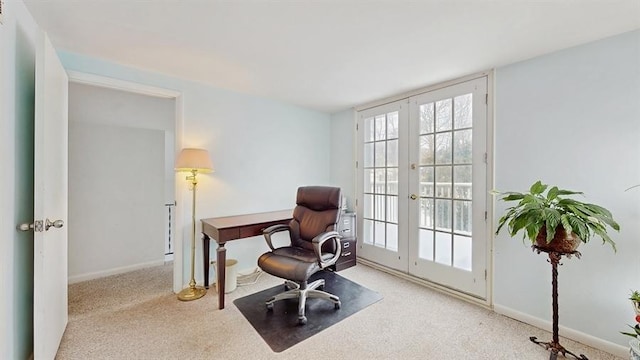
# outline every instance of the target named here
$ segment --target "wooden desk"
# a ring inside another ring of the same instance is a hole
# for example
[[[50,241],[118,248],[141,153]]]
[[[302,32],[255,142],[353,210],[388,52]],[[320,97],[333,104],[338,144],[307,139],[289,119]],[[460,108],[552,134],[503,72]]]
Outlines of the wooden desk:
[[[292,218],[293,210],[283,210],[278,211],[235,216],[201,219],[203,240],[204,286],[209,289],[210,240],[212,238],[218,243],[216,270],[217,277],[219,309],[224,309],[225,291],[225,277],[226,249],[224,246],[226,242],[239,239],[262,235],[262,230],[272,225],[281,224],[288,224]]]

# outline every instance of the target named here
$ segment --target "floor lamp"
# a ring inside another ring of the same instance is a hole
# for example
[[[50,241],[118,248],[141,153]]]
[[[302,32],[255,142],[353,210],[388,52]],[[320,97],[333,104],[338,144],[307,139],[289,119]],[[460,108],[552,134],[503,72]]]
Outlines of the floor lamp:
[[[179,292],[177,298],[182,301],[189,301],[198,299],[206,294],[206,289],[202,287],[196,287],[194,275],[196,219],[195,220],[196,200],[197,178],[197,173],[209,173],[213,172],[213,167],[207,150],[191,148],[185,148],[180,153],[177,159],[175,169],[178,172],[189,172],[192,174],[185,178],[190,181],[192,186],[192,221],[191,244],[191,275],[188,287]]]

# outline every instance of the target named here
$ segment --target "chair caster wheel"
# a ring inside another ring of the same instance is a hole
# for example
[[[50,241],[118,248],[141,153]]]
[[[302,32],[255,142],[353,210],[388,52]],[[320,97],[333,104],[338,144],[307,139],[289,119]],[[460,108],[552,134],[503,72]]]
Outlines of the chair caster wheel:
[[[338,302],[334,304],[334,308],[336,309],[340,309],[341,307],[341,303],[339,300]]]
[[[271,304],[266,304],[266,307],[268,311],[273,311],[274,305],[273,303],[269,303]]]
[[[305,316],[300,316],[298,319],[298,324],[301,325],[305,325],[307,322],[307,317]]]

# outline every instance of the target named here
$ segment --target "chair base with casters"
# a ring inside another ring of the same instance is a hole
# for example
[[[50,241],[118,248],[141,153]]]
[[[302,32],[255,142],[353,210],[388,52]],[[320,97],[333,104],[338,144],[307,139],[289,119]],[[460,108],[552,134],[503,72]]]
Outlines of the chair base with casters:
[[[266,306],[269,311],[273,311],[274,303],[277,301],[285,299],[298,299],[298,323],[302,325],[308,323],[305,314],[306,298],[317,298],[326,299],[332,301],[335,309],[339,309],[342,305],[338,296],[316,289],[324,287],[325,281],[324,279],[320,279],[308,284],[304,281],[301,285],[292,281],[286,280],[285,283],[286,292],[275,295],[266,301]]]

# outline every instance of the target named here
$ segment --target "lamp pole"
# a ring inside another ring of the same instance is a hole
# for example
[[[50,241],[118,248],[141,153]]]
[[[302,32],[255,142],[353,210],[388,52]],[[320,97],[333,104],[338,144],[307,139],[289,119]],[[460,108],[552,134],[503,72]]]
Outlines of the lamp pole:
[[[197,170],[196,168],[191,170],[192,175],[185,178],[191,181],[192,187],[192,214],[191,249],[191,267],[189,287],[182,290],[178,295],[178,299],[182,301],[189,301],[198,299],[202,297],[206,294],[206,289],[202,287],[196,287],[195,276],[195,244],[196,222],[195,212],[196,208]]]

